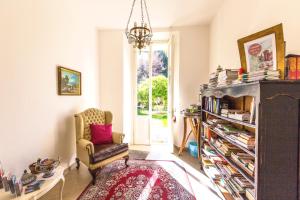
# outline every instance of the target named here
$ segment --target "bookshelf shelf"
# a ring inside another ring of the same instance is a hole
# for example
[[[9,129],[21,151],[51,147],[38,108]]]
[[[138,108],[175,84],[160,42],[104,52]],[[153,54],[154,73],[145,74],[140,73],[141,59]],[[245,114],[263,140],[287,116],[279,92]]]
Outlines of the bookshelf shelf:
[[[245,152],[252,156],[253,157],[255,157],[255,152],[244,147],[243,147],[239,144],[235,142],[227,137],[220,134],[212,129],[210,129],[210,130],[219,136],[232,144],[241,149]]]
[[[215,146],[210,143],[208,143],[213,149],[214,150],[215,150],[220,157],[221,157],[234,168],[241,174],[254,186],[255,186],[254,179],[254,178],[249,175],[243,170],[234,162],[230,159],[225,156],[219,152],[219,151]]]
[[[202,89],[200,94],[201,96],[202,112],[201,117],[202,122],[200,149],[200,155],[210,156],[209,152],[205,150],[207,143],[216,155],[211,155],[220,157],[224,161],[214,165],[220,174],[224,188],[228,191],[232,199],[238,199],[247,200],[246,195],[249,195],[248,189],[246,194],[236,194],[239,192],[231,189],[232,180],[226,182],[227,175],[222,174],[223,170],[221,165],[227,164],[237,171],[245,179],[254,187],[251,198],[256,200],[277,199],[299,200],[300,183],[300,169],[298,160],[300,156],[300,140],[294,138],[300,138],[300,126],[299,122],[300,114],[300,81],[293,81],[276,80],[272,81],[260,81],[248,84],[243,84],[216,88]],[[255,150],[248,149],[239,143],[243,140],[246,145],[247,141],[241,139],[239,134],[239,142],[218,131],[212,127],[208,127],[205,122],[216,123],[213,125],[218,125],[219,118],[233,124],[235,128],[244,130],[252,133],[252,145],[255,141]],[[214,110],[214,108],[224,108],[222,104],[227,104],[228,109],[235,109],[249,112],[253,117],[249,117],[256,122],[251,123],[226,117],[216,114],[219,110]],[[229,146],[241,153],[235,156],[244,163],[248,163],[250,169],[254,170],[254,175],[246,168],[240,163],[236,162],[235,158],[229,156],[225,156],[226,151],[231,151]],[[221,147],[220,150],[214,146],[213,139]],[[201,162],[204,169],[209,163],[205,162]],[[207,137],[213,138],[208,141]],[[220,99],[218,102],[213,99]],[[224,151],[223,155],[220,151]]]
[[[252,124],[242,121],[229,118],[216,114],[206,110],[201,110],[204,112],[216,117],[230,122],[233,123],[245,126],[252,128],[256,128],[256,125],[254,124]]]

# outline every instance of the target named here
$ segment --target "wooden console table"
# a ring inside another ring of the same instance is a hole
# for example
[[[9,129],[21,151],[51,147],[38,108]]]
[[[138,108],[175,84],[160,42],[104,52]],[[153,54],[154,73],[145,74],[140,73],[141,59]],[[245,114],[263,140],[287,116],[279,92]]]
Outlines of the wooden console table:
[[[23,188],[22,196],[16,197],[9,192],[4,192],[4,189],[0,190],[0,199],[3,200],[12,200],[10,199],[17,200],[37,200],[51,190],[55,185],[61,181],[62,181],[62,184],[60,190],[60,200],[62,200],[62,194],[65,180],[64,177],[64,169],[62,166],[58,166],[55,170],[55,174],[51,177],[47,178],[42,178],[42,174],[38,175],[37,181],[42,179],[45,180],[45,181],[39,190],[36,191],[31,193],[25,194],[24,193],[25,189]]]
[[[198,147],[198,159],[200,159],[200,147],[199,149],[200,141],[200,136],[201,118],[201,114],[190,114],[192,115],[186,114],[181,114],[183,115],[184,125],[184,131],[183,135],[182,142],[178,155],[181,155],[182,151],[183,151],[190,136],[193,132],[193,134],[196,140]],[[188,123],[191,128],[190,132],[187,134],[187,125]]]

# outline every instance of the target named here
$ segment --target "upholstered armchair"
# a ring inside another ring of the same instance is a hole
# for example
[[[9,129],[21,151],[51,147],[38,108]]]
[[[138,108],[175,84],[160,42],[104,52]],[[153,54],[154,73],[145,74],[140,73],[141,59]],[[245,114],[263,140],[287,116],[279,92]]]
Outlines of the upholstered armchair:
[[[76,160],[78,170],[80,166],[80,161],[85,164],[88,168],[93,178],[93,183],[95,183],[96,174],[96,170],[101,168],[109,163],[122,158],[125,158],[125,162],[126,166],[129,158],[128,145],[127,143],[123,143],[124,134],[120,133],[112,132],[113,140],[113,144],[108,144],[94,145],[91,141],[91,135],[90,124],[111,124],[113,116],[111,112],[107,111],[102,111],[98,109],[94,108],[90,108],[78,114],[75,114],[76,136],[77,157]]]

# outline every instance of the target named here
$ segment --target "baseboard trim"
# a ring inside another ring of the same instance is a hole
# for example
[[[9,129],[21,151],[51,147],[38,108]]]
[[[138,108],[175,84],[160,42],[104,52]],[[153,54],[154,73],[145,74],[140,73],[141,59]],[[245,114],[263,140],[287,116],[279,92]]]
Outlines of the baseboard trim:
[[[69,165],[69,166],[65,168],[64,172],[64,176],[65,176],[72,170],[76,168],[76,162],[73,162],[73,163]]]

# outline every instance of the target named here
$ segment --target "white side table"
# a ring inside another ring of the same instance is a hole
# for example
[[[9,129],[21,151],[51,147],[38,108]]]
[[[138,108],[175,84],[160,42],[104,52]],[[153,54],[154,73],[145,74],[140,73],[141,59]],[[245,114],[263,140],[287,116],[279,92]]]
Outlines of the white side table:
[[[55,173],[52,177],[46,178],[42,178],[42,174],[39,174],[37,180],[41,180],[42,179],[46,181],[42,184],[40,189],[34,192],[26,194],[24,194],[24,189],[23,187],[23,192],[21,196],[17,197],[16,197],[9,192],[4,192],[4,189],[0,190],[0,199],[3,200],[12,200],[10,199],[17,200],[36,200],[43,196],[44,195],[49,191],[58,183],[62,180],[62,184],[60,190],[60,200],[62,200],[62,196],[65,179],[64,176],[64,168],[60,166],[59,166],[55,169]]]

